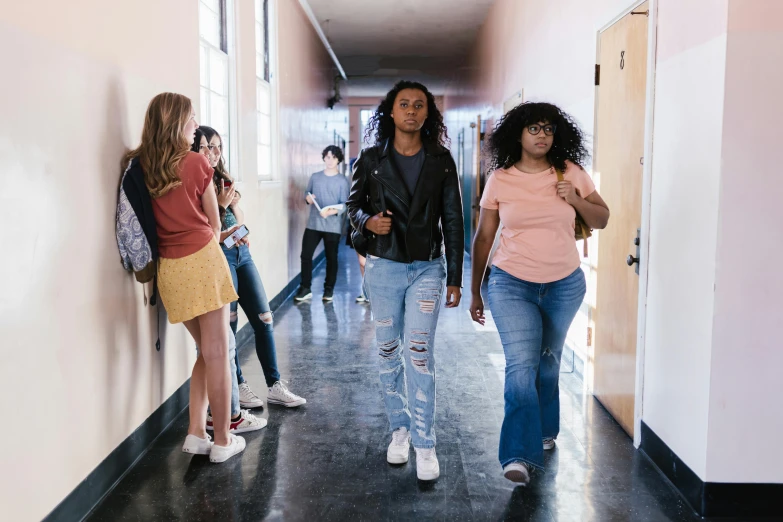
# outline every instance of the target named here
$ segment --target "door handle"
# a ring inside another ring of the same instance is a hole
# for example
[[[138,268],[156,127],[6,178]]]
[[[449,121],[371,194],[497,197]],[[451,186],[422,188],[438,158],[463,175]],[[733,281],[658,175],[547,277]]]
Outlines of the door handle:
[[[627,255],[626,262],[629,267],[636,265],[635,270],[636,274],[639,275],[640,251],[641,247],[640,236],[640,229],[637,229],[637,233],[635,239],[634,237],[633,243],[636,247],[636,255]]]

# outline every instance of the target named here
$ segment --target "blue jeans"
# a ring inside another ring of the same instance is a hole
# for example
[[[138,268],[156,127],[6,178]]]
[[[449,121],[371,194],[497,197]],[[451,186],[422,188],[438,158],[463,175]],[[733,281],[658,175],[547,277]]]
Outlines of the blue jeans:
[[[555,439],[560,432],[559,375],[561,356],[568,330],[585,296],[586,284],[583,271],[578,269],[565,279],[545,284],[526,282],[492,266],[488,293],[490,310],[499,332],[506,358],[504,398],[505,402],[505,414],[500,435],[499,458],[502,467],[514,462],[522,461],[539,468],[543,467],[542,439]]]
[[[240,412],[239,395],[237,375],[236,356],[236,340],[234,334],[229,334],[229,347],[228,354],[230,362],[231,382],[231,416],[236,417]],[[198,346],[196,346],[197,351],[198,353]]]
[[[379,352],[379,369],[383,395],[391,431],[404,427],[410,431],[414,448],[435,448],[434,418],[436,401],[434,344],[437,323],[446,279],[446,266],[444,258],[428,261],[415,261],[409,265],[368,255],[365,268],[365,285],[371,302],[376,329],[376,339]],[[406,374],[406,365],[413,370]],[[411,408],[414,412],[412,429]],[[413,407],[409,406],[413,398]]]
[[[242,307],[254,331],[256,353],[261,364],[267,386],[270,387],[280,380],[280,376],[277,366],[273,324],[264,322],[260,317],[270,312],[270,306],[260,276],[252,258],[249,249],[245,244],[232,249],[222,248],[228,262],[236,292],[239,296],[239,301],[231,303],[231,328],[236,336],[238,322],[237,315],[238,305]],[[239,384],[243,384],[245,380],[242,373],[237,354],[235,360],[237,379]]]

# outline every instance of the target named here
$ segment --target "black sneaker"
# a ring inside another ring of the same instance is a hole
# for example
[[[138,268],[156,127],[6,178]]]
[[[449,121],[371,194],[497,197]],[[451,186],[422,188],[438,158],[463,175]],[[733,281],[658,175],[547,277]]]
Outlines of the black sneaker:
[[[311,298],[312,297],[312,293],[310,289],[311,288],[308,288],[300,287],[297,293],[294,298],[295,301],[300,302]]]
[[[324,292],[322,300],[325,302],[329,302],[333,300],[333,290],[331,289],[325,289]]]

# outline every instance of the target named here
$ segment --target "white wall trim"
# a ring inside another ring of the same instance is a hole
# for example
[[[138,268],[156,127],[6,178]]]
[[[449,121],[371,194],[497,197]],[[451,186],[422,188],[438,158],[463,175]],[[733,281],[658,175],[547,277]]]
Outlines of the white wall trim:
[[[301,6],[305,12],[312,25],[322,42],[341,76],[344,80],[348,80],[346,74],[339,60],[335,54],[318,21],[307,0],[298,0]]]
[[[657,52],[657,16],[658,0],[637,0],[627,8],[607,22],[597,33],[596,63],[600,63],[600,37],[602,33],[647,1],[649,2],[648,44],[644,147],[644,163],[643,167],[640,245],[639,280],[637,314],[637,331],[634,420],[634,445],[638,448],[641,442],[641,425],[643,406],[646,327],[649,244],[650,229],[652,172],[656,60]],[[599,85],[596,89],[595,104],[595,128],[597,133]]]
[[[648,28],[649,33],[648,40],[647,85],[645,119],[645,142],[643,174],[642,210],[641,231],[638,315],[637,319],[637,350],[636,383],[634,418],[634,445],[638,448],[641,443],[641,425],[643,410],[644,382],[644,370],[646,339],[647,297],[649,266],[649,252],[650,240],[652,191],[652,169],[654,157],[653,145],[657,40],[658,0],[650,0],[649,8],[650,14]]]
[[[244,181],[245,176],[241,173],[245,170],[241,164],[241,151],[239,125],[239,98],[237,56],[237,33],[236,14],[237,4],[232,0],[226,0],[226,9],[227,52],[229,69],[228,73],[228,89],[229,119],[228,124],[230,139],[229,152],[232,163],[230,167],[238,182]]]

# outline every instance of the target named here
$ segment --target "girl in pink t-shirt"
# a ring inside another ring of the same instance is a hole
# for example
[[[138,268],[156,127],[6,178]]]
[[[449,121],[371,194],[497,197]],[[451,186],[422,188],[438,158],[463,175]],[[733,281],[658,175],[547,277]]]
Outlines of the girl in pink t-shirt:
[[[506,359],[505,382],[505,415],[501,432],[499,458],[507,479],[525,485],[529,483],[531,470],[543,467],[543,450],[552,449],[559,430],[559,377],[560,359],[567,332],[584,298],[586,285],[574,239],[574,225],[577,211],[591,229],[602,229],[608,224],[609,210],[580,164],[588,159],[583,134],[572,118],[553,105],[545,103],[523,103],[500,120],[490,138],[488,149],[492,173],[482,194],[479,227],[474,240],[472,256],[472,293],[471,314],[474,321],[484,325],[484,306],[481,290],[488,259],[499,225],[503,226],[488,285],[489,305],[503,344]],[[563,181],[558,181],[558,170],[563,174]]]

